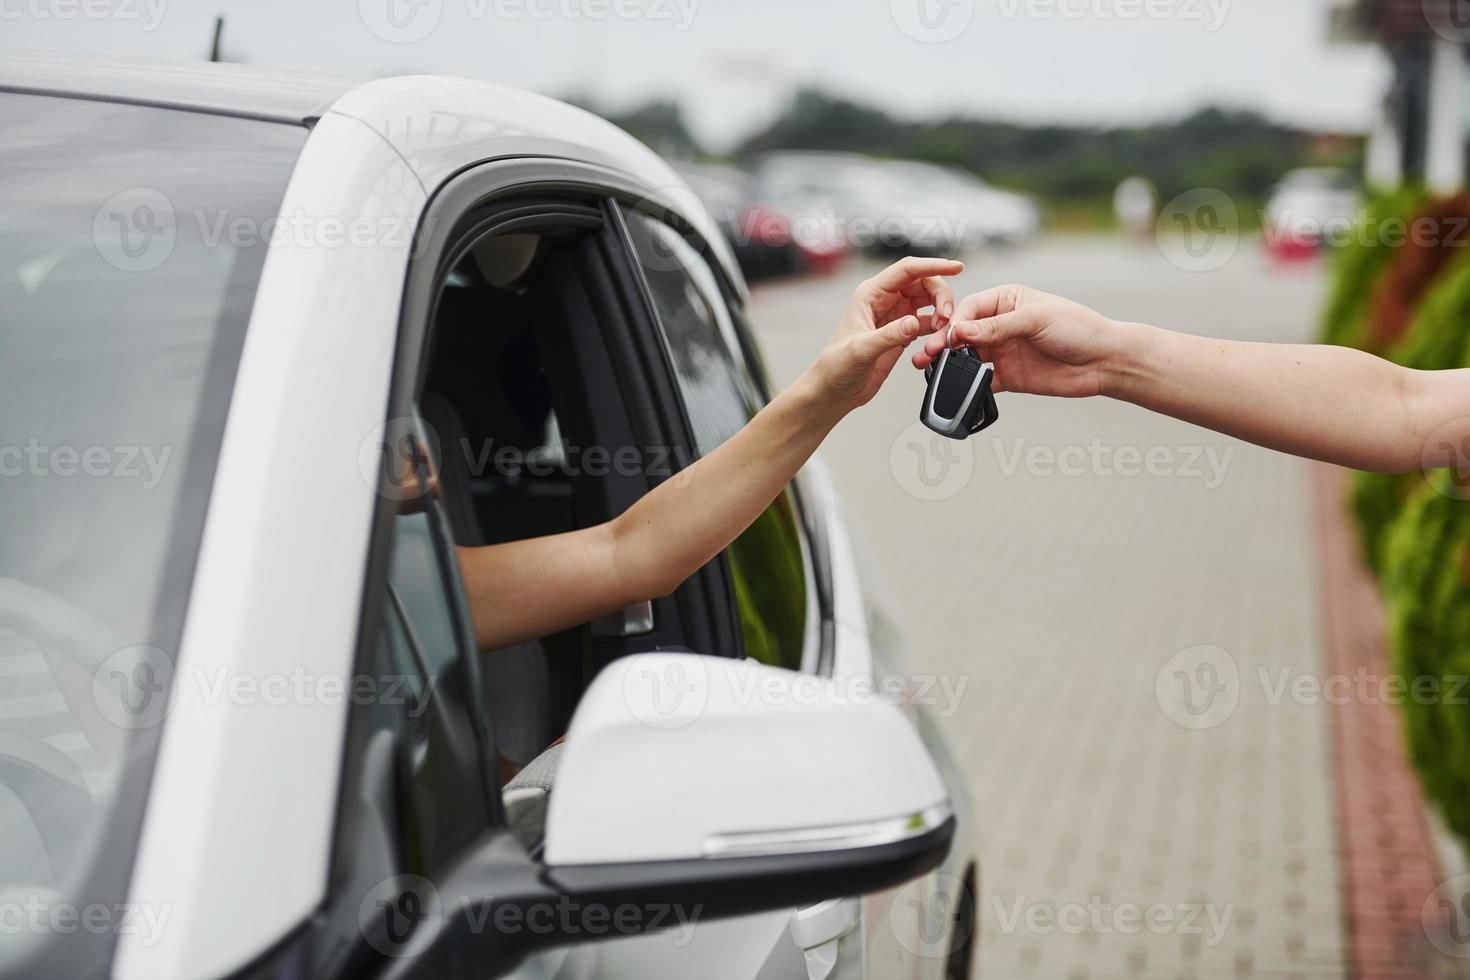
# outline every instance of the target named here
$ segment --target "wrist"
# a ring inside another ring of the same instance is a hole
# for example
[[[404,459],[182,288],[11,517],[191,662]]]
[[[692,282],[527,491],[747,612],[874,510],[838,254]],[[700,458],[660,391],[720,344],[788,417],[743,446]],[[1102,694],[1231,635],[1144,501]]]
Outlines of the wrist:
[[[1106,332],[1108,337],[1100,367],[1101,378],[1100,383],[1101,393],[1111,398],[1124,401],[1136,401],[1137,393],[1147,389],[1155,372],[1154,364],[1159,330],[1146,324],[1121,321],[1109,321]]]
[[[787,400],[792,409],[810,424],[832,427],[857,406],[848,398],[843,396],[842,386],[835,383],[820,359],[805,370],[778,398]]]

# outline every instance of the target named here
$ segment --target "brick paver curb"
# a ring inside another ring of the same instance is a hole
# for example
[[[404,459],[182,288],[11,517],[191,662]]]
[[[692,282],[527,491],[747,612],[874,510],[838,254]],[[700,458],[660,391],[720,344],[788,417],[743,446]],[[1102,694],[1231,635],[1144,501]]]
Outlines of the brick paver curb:
[[[1366,980],[1415,980],[1434,976],[1433,955],[1420,914],[1442,876],[1427,819],[1422,791],[1405,753],[1399,707],[1376,698],[1351,697],[1330,709],[1336,778],[1341,868],[1345,893],[1344,914],[1354,976]],[[1314,466],[1323,610],[1324,665],[1329,676],[1356,677],[1361,669],[1370,677],[1384,677],[1391,669],[1385,638],[1384,608],[1376,584],[1362,564],[1343,499],[1349,486],[1348,471],[1324,465]]]

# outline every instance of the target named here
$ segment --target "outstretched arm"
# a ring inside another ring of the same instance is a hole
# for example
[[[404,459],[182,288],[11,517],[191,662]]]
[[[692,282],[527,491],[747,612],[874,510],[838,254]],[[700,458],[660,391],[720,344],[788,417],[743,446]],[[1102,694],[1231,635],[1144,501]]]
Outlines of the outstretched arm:
[[[1457,464],[1470,450],[1470,370],[1414,372],[1360,351],[1328,346],[1237,342],[1183,334],[1141,324],[1113,321],[1075,302],[1011,284],[966,297],[955,309],[954,342],[973,346],[996,365],[996,389],[1073,397],[1103,394],[1278,450],[1365,470],[1396,472]],[[942,350],[944,338],[935,335],[913,359],[923,367]]]
[[[651,491],[615,520],[587,529],[482,548],[460,548],[459,554],[477,640],[482,649],[492,649],[568,628],[640,601],[666,595],[734,540],[778,495],[841,418],[873,397],[910,341],[945,321],[954,308],[952,294],[939,277],[961,272],[960,262],[909,258],[895,264],[860,286],[831,340],[808,370],[720,447]],[[919,313],[932,305],[934,314]]]

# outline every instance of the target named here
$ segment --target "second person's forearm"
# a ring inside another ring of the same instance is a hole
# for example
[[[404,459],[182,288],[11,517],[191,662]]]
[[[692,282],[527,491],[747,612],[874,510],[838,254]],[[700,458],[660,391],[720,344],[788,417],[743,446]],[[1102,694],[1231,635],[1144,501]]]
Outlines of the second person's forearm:
[[[1106,394],[1276,450],[1361,469],[1400,472],[1419,468],[1428,433],[1410,395],[1414,373],[1362,352],[1339,347],[1231,341],[1172,332],[1140,324],[1118,324],[1118,342],[1107,366]]]

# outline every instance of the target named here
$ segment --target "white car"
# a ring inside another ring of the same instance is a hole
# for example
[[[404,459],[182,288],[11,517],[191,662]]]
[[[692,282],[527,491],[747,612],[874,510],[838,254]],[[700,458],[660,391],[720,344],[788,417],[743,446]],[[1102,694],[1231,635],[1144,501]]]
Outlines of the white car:
[[[964,250],[992,244],[1018,244],[1034,238],[1041,228],[1041,217],[1035,202],[1023,194],[994,187],[968,171],[920,161],[897,160],[884,162],[894,178],[934,202],[929,210],[946,216],[952,235]]]
[[[761,404],[766,387],[744,318],[744,286],[726,245],[673,172],[641,144],[591,115],[535,95],[471,81],[416,76],[358,84],[211,65],[162,66],[0,54],[0,488],[0,975],[29,978],[407,977],[830,978],[967,976],[974,925],[974,834],[961,785],[854,553],[830,479],[814,464],[741,539],[668,597],[508,651],[475,651],[453,547],[543,535],[605,520],[738,426]]]
[[[902,178],[890,162],[851,153],[778,151],[764,154],[757,163],[756,174],[764,197],[780,202],[799,202],[807,214],[824,215],[824,219],[851,248],[882,254],[951,255],[963,250],[963,222],[954,210],[954,201],[941,201],[924,188]]]
[[[1288,173],[1268,191],[1264,214],[1268,244],[1336,245],[1349,241],[1358,217],[1360,205],[1357,183],[1351,174],[1337,167],[1298,168]]]

